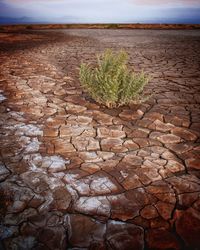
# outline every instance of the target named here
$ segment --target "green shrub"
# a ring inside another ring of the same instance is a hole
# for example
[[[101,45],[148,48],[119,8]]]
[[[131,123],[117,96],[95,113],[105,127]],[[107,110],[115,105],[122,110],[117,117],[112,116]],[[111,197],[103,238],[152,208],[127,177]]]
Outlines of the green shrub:
[[[131,73],[127,66],[128,55],[125,51],[121,51],[115,55],[109,48],[103,55],[97,56],[97,66],[93,67],[89,64],[82,63],[80,67],[80,80],[81,84],[91,96],[95,100],[100,103],[105,105],[110,108],[133,103],[138,103],[145,99],[143,97],[141,94],[145,85],[149,82],[149,77],[142,72],[138,73],[132,72]]]

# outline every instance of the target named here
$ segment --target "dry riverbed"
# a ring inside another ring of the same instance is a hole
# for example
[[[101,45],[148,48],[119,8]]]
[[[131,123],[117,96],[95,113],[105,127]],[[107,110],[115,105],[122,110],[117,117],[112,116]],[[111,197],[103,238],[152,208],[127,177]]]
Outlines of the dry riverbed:
[[[77,249],[120,249],[200,249],[200,243],[200,111],[200,31],[152,30],[82,30],[26,31],[0,32],[0,201],[1,222],[0,229],[1,248],[25,250],[32,249]],[[96,53],[104,51],[107,47],[115,50],[126,49],[130,57],[130,66],[137,71],[143,69],[153,77],[145,92],[153,95],[148,101],[138,106],[128,106],[117,109],[108,109],[95,103],[80,87],[78,77],[78,68],[81,61],[94,62]]]

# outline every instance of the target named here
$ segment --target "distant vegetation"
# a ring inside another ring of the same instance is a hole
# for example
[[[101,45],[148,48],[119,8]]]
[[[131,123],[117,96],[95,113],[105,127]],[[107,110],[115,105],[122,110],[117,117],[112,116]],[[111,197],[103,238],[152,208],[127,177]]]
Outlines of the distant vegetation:
[[[119,24],[108,24],[107,28],[112,29],[118,29],[119,28]]]
[[[110,49],[105,51],[104,55],[97,56],[97,66],[93,67],[88,64],[82,63],[80,69],[80,80],[81,84],[86,91],[90,94],[93,99],[102,104],[110,108],[122,106],[122,105],[140,102],[145,99],[141,96],[144,86],[149,82],[149,78],[146,74],[142,72],[138,73],[132,72],[128,69],[127,64],[128,56],[125,51],[121,51],[115,54]]]
[[[5,25],[1,25],[0,23],[0,27],[4,30],[12,30],[31,29],[35,30],[42,29],[184,29],[182,30],[189,29],[200,29],[200,24],[139,24],[141,23],[120,24],[114,23],[116,24],[109,23],[111,24],[32,24],[28,24]]]

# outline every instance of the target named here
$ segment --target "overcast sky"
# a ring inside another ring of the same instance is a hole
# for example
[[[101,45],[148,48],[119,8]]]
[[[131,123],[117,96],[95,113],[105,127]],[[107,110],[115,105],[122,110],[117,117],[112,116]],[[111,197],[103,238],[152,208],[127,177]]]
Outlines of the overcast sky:
[[[93,22],[115,23],[148,22],[166,22],[171,23],[175,22],[180,23],[200,23],[200,0],[126,0],[0,0],[0,17],[18,18],[27,17],[36,22],[53,22],[84,23]]]

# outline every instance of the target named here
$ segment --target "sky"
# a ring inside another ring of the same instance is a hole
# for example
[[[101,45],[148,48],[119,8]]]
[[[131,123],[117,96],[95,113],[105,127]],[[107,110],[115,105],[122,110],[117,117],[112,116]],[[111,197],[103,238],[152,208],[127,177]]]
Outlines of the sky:
[[[200,0],[125,0],[0,0],[0,23],[57,23],[200,23]]]

